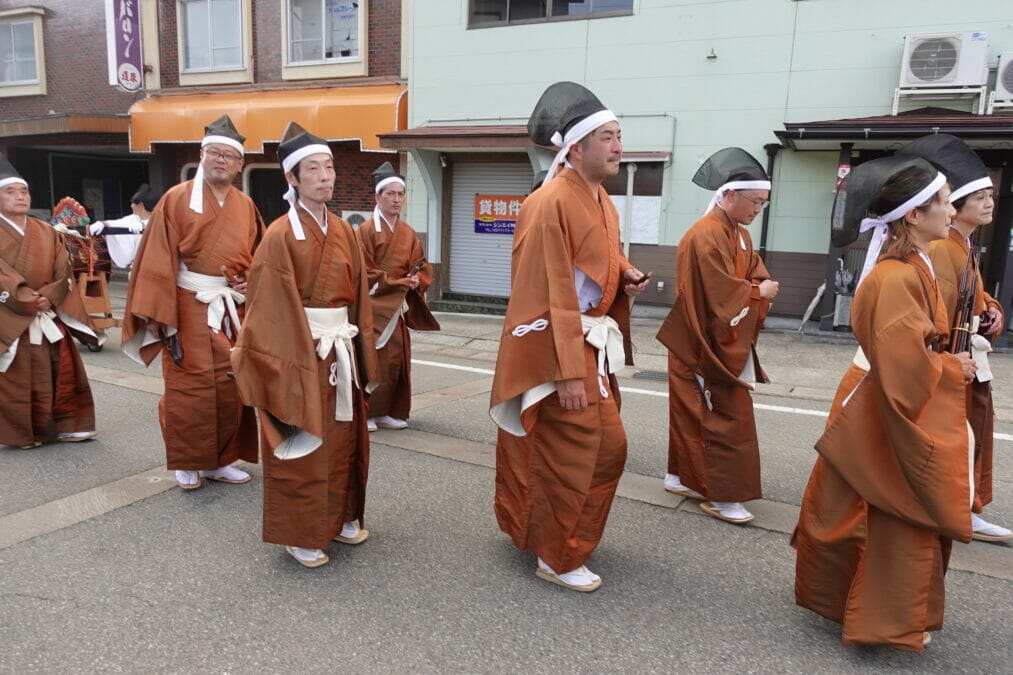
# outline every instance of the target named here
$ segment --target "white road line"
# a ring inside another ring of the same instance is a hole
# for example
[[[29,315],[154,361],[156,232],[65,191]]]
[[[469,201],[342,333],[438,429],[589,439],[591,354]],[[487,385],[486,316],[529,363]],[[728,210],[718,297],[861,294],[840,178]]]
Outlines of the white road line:
[[[488,369],[443,363],[425,360],[412,359],[413,364],[461,371],[493,376],[494,370]],[[754,403],[754,409],[822,417],[827,417],[828,413],[824,411],[773,405]],[[631,387],[620,387],[620,392],[667,398],[668,392]],[[1000,434],[996,434],[997,439],[1002,436]]]
[[[773,405],[758,403],[754,403],[754,409],[826,418],[829,412],[819,410]],[[494,370],[472,367],[415,359],[411,359],[414,364],[486,375],[494,375]],[[667,398],[668,392],[629,387],[620,387],[620,392]],[[1008,441],[1013,441],[1013,434],[993,433],[994,439]]]

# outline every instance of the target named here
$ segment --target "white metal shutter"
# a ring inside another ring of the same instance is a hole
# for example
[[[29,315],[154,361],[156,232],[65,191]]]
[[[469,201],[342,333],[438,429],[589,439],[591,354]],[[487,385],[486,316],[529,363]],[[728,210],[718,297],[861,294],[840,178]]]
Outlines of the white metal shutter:
[[[451,219],[450,248],[450,291],[459,293],[503,297],[510,295],[510,269],[513,236],[502,234],[478,233],[474,232],[474,198],[476,194],[491,195],[528,195],[534,176],[529,162],[523,161],[515,163],[454,162]]]

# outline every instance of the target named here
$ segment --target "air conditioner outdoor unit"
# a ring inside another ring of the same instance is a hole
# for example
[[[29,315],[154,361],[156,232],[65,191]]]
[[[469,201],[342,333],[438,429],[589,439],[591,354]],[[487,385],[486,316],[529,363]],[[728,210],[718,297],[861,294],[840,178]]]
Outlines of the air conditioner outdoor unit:
[[[1004,52],[1000,54],[999,59],[995,87],[995,100],[1005,102],[1013,102],[1013,52]]]
[[[906,35],[899,87],[903,89],[941,87],[951,88],[960,87],[980,87],[986,84],[987,70],[988,37],[986,32],[979,31]]]

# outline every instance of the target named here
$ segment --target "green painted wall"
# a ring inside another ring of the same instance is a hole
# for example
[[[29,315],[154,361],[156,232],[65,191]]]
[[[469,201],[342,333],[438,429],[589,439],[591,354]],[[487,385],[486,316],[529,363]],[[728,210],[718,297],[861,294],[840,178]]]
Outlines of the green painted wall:
[[[738,144],[766,163],[763,145],[778,141],[773,133],[785,123],[888,114],[899,77],[905,33],[972,30],[989,32],[989,67],[994,70],[999,52],[1013,50],[1013,4],[1008,0],[973,0],[961,3],[927,0],[635,0],[633,16],[475,29],[467,29],[468,0],[417,0],[410,32],[410,125],[524,122],[541,92],[552,82],[572,79],[589,87],[623,119],[624,144],[628,151],[674,151],[662,212],[661,244],[674,245],[706,206],[710,196],[689,181],[701,161],[718,148]],[[798,252],[826,252],[828,242],[828,217],[836,172],[837,152],[783,152],[778,156],[768,249]],[[413,196],[408,210],[418,230],[427,229],[423,183],[417,177],[409,183]],[[968,110],[968,103],[921,102],[903,106],[948,105]],[[752,233],[759,235],[759,218]]]

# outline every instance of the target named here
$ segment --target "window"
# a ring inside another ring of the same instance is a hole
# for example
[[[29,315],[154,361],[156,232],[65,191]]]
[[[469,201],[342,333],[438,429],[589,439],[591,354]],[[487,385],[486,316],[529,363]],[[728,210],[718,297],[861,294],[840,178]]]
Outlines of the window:
[[[346,0],[289,0],[289,34],[288,43],[290,64],[328,62],[342,60],[358,60],[360,55],[359,48],[359,3]]]
[[[0,85],[38,82],[35,54],[34,26],[31,21],[0,24]]]
[[[501,25],[512,23],[524,23],[568,19],[581,19],[632,14],[634,0],[471,0],[469,27],[481,27]]]
[[[367,42],[366,27],[368,3],[362,0],[280,0],[283,23],[282,30],[284,45],[283,79],[312,79],[363,76],[367,75]]]
[[[188,72],[199,71],[234,70],[243,68],[243,22],[241,0],[182,0],[182,27],[184,52],[183,57],[183,69]]]
[[[0,97],[32,95],[45,94],[45,69],[42,40],[42,21],[44,10],[37,7],[25,7],[20,9],[0,10]]]

